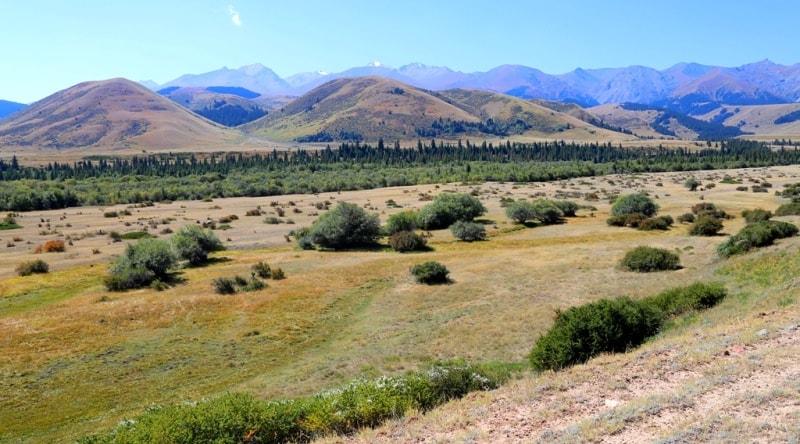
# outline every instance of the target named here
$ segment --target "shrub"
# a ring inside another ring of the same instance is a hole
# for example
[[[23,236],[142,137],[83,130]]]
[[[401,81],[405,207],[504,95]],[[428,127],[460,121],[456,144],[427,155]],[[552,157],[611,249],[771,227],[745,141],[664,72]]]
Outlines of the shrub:
[[[473,222],[458,221],[451,225],[450,229],[453,236],[462,241],[471,242],[485,239],[486,237],[485,227],[481,224]]]
[[[66,248],[64,241],[58,240],[51,240],[39,245],[34,249],[34,253],[38,253],[65,252]]]
[[[644,193],[640,193],[636,194],[628,195],[618,197],[612,207],[611,214],[612,216],[616,216],[626,214],[641,214],[647,217],[655,216],[658,212],[659,206],[653,202],[653,200]]]
[[[696,191],[697,189],[701,184],[698,180],[693,177],[689,177],[684,183],[684,186],[691,191]]]
[[[667,316],[673,316],[680,315],[695,310],[706,309],[714,306],[726,296],[727,292],[721,283],[703,284],[705,283],[696,282],[688,286],[672,288],[657,295],[646,298],[641,302],[652,305],[660,310]]]
[[[178,258],[168,242],[154,239],[142,239],[133,244],[127,245],[124,254],[112,263],[110,267],[110,274],[106,279],[105,283],[108,290],[118,291],[147,286],[155,279],[167,281],[169,271],[177,265]]]
[[[507,204],[505,211],[505,215],[517,223],[522,224],[529,220],[533,219],[535,215],[532,203],[525,201],[514,201]]]
[[[534,201],[532,206],[534,213],[533,218],[544,224],[554,224],[560,222],[565,215],[555,202],[544,199]]]
[[[673,270],[678,269],[680,260],[677,254],[665,249],[644,246],[640,246],[627,252],[621,262],[621,266],[626,269],[631,271],[646,272]]]
[[[186,225],[177,231],[173,237],[172,242],[176,252],[182,259],[186,260],[192,265],[198,265],[207,262],[208,256],[211,252],[221,251],[226,250],[224,246],[214,233],[209,229],[203,229],[195,225]]]
[[[8,213],[0,223],[0,230],[4,230],[17,229],[22,228],[22,226],[18,224],[15,218],[15,213]]]
[[[232,294],[236,293],[236,283],[234,279],[223,277],[219,277],[212,280],[212,284],[216,292],[220,294]]]
[[[667,219],[663,217],[654,217],[645,219],[638,223],[637,228],[641,230],[647,231],[656,230],[668,230],[670,225]]]
[[[268,224],[274,225],[282,223],[282,220],[279,218],[272,216],[268,216],[270,217],[266,217],[263,221],[263,223]]]
[[[699,217],[703,215],[709,215],[716,218],[721,219],[727,219],[731,217],[725,213],[725,211],[717,208],[713,203],[708,203],[704,202],[693,205],[691,208],[692,213]]]
[[[793,202],[791,203],[783,204],[776,209],[775,216],[800,215],[800,202]]]
[[[693,236],[715,236],[722,230],[723,224],[721,220],[709,214],[703,213],[696,220],[689,228],[689,234]]]
[[[49,265],[44,261],[40,259],[29,261],[20,263],[16,268],[16,271],[19,276],[29,276],[33,274],[44,274],[49,272]]]
[[[104,212],[104,217],[107,218],[115,218],[119,216],[119,213],[116,211],[106,211],[108,212]]]
[[[677,221],[681,223],[693,223],[695,220],[695,215],[691,213],[686,213],[679,216],[678,215]]]
[[[284,271],[280,268],[275,268],[273,269],[272,270],[272,274],[271,279],[274,280],[281,280],[286,278]]]
[[[134,231],[132,232],[125,233],[120,236],[120,239],[125,240],[136,240],[145,238],[149,238],[154,237],[146,231]]]
[[[390,236],[396,233],[403,232],[412,232],[416,230],[418,225],[416,213],[411,211],[405,211],[393,214],[388,217],[386,224],[383,230],[385,234]]]
[[[335,250],[374,245],[380,235],[380,223],[377,214],[369,214],[362,208],[351,203],[341,202],[333,209],[321,215],[312,225],[309,232],[311,242],[324,248],[330,248]]]
[[[578,204],[574,202],[566,200],[560,201],[554,201],[555,206],[562,212],[564,217],[575,217],[578,210],[580,208]]]
[[[268,279],[272,277],[272,271],[270,266],[264,262],[260,261],[252,266],[251,269],[253,274],[261,278]]]
[[[246,211],[245,215],[248,216],[261,216],[262,214],[260,207],[255,209],[250,209]]]
[[[742,211],[742,215],[745,219],[746,223],[751,223],[769,220],[772,216],[772,212],[758,208],[753,210],[746,210]]]
[[[476,217],[485,214],[487,210],[477,198],[471,195],[463,194],[442,193],[435,197],[432,203],[425,206],[419,211],[417,220],[420,228],[427,230],[443,229],[448,227],[457,221],[471,221]]]
[[[449,283],[449,270],[443,265],[434,261],[430,261],[416,265],[411,268],[411,272],[414,276],[417,282],[431,285]]]
[[[554,325],[542,336],[537,339],[529,357],[530,362],[534,369],[540,371],[549,369],[556,370],[583,362],[601,353],[614,352],[623,352],[644,342],[646,338],[656,333],[662,324],[664,315],[661,311],[649,304],[638,303],[625,296],[611,300],[603,299],[592,303],[570,308],[565,311],[557,311]]]
[[[725,258],[735,255],[745,253],[753,249],[770,245],[778,239],[794,236],[798,233],[798,227],[793,224],[785,222],[768,220],[769,221],[761,221],[746,225],[736,234],[729,238],[717,247],[717,254],[721,257]]]
[[[421,236],[413,232],[407,231],[400,231],[391,235],[389,239],[389,244],[393,250],[400,252],[419,251],[425,249],[427,241]]]

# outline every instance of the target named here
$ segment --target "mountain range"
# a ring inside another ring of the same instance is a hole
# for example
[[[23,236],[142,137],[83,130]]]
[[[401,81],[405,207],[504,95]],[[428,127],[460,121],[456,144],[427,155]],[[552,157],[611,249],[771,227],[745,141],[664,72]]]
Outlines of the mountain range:
[[[765,60],[732,68],[688,63],[680,63],[663,70],[642,66],[631,66],[622,68],[578,69],[565,74],[551,75],[534,68],[518,65],[502,65],[485,72],[463,73],[448,68],[415,63],[393,68],[377,62],[336,73],[313,72],[296,74],[285,79],[259,63],[235,69],[224,68],[201,74],[188,74],[156,87],[236,86],[246,88],[266,96],[290,95],[299,96],[331,80],[367,76],[376,76],[396,80],[419,88],[437,91],[456,88],[492,91],[527,99],[533,98],[574,103],[587,107],[605,104],[630,102],[663,107],[691,115],[700,115],[722,104],[733,105],[752,105],[794,103],[800,101],[800,64],[785,66]]]

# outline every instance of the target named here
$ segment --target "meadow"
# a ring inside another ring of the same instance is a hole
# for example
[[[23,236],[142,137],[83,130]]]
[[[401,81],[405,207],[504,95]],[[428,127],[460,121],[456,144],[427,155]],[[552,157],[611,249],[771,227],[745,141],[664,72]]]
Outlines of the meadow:
[[[399,374],[437,360],[460,358],[470,362],[523,362],[537,337],[553,324],[553,311],[603,298],[624,295],[639,298],[694,281],[721,281],[737,292],[740,306],[716,309],[679,327],[665,355],[693,341],[699,326],[711,326],[711,336],[733,324],[732,312],[748,318],[764,300],[751,295],[753,286],[773,289],[794,281],[789,277],[749,277],[761,263],[746,264],[747,258],[719,261],[715,247],[745,224],[740,211],[757,208],[773,210],[786,201],[772,192],[800,180],[800,167],[788,166],[714,171],[613,175],[538,183],[493,182],[447,183],[299,195],[183,201],[146,206],[124,205],[27,212],[14,215],[21,228],[0,231],[0,440],[16,442],[71,442],[83,435],[104,431],[155,406],[184,403],[232,392],[246,392],[261,400],[300,397],[362,377]],[[430,252],[400,254],[387,249],[339,252],[299,250],[289,232],[309,225],[336,202],[352,202],[385,219],[398,211],[421,208],[433,196],[446,191],[476,195],[489,211],[481,218],[489,233],[486,241],[468,243],[455,240],[447,229],[429,233]],[[175,283],[161,292],[151,288],[109,293],[103,285],[108,263],[132,241],[111,236],[143,231],[164,239],[185,224],[213,224],[227,248],[205,267],[180,269]],[[659,214],[681,215],[700,202],[709,202],[738,217],[724,221],[723,236],[689,237],[686,224],[677,224],[667,231],[643,231],[606,225],[611,197],[645,191],[661,206]],[[583,366],[563,375],[525,375],[510,388],[471,397],[427,417],[448,425],[475,417],[455,409],[489,408],[491,397],[555,397],[576,384],[588,384],[593,371]],[[505,216],[501,200],[542,198],[571,199],[583,207],[563,224],[531,227],[517,225]],[[249,274],[251,265],[262,261],[284,270],[286,277],[259,291],[229,295],[215,294],[210,281],[218,277]],[[677,251],[683,268],[673,272],[637,273],[621,270],[618,263],[627,251],[642,244]],[[416,284],[407,270],[414,265],[431,259],[443,263],[451,271],[452,284],[432,287]],[[437,436],[434,432],[401,423],[359,439],[370,441],[384,437]],[[13,271],[19,262],[43,258],[50,266],[50,273],[21,277]],[[767,291],[771,310],[795,310],[793,285],[786,292]],[[658,345],[648,344],[637,360],[652,371],[663,359]],[[35,247],[53,239],[66,241],[65,252],[34,254]],[[788,245],[796,250],[796,240],[787,240],[758,254],[777,254]],[[626,366],[619,357],[600,357],[603,366]],[[690,176],[702,183],[696,192],[683,186]],[[473,421],[475,437],[493,436]],[[769,192],[752,192],[752,186],[770,184]],[[553,439],[569,435],[553,426]],[[596,423],[579,430],[586,439]],[[786,259],[782,266],[791,270],[795,263]],[[779,219],[796,223],[794,216]],[[762,324],[746,323],[748,330]]]

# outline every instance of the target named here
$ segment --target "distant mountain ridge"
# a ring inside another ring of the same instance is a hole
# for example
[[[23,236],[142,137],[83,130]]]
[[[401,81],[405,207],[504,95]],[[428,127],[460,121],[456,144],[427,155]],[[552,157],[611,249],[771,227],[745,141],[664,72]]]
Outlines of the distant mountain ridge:
[[[4,100],[0,100],[0,119],[12,114],[22,109],[26,106],[25,104],[9,101]]]
[[[196,75],[188,74],[159,86],[205,87],[212,86],[243,87],[266,96],[285,95],[299,96],[331,80],[367,76],[378,76],[399,81],[419,88],[437,91],[458,88],[492,91],[528,99],[540,99],[573,103],[586,107],[612,103],[637,103],[660,106],[693,115],[701,115],[720,105],[753,105],[794,103],[800,101],[800,64],[786,66],[765,60],[732,68],[691,63],[680,63],[660,71],[649,67],[636,65],[622,68],[576,69],[568,73],[557,75],[548,74],[534,68],[520,65],[502,65],[485,72],[463,73],[444,67],[414,63],[395,68],[377,62],[336,73],[299,73],[282,79],[270,69],[260,64],[249,65],[233,70],[226,68]]]

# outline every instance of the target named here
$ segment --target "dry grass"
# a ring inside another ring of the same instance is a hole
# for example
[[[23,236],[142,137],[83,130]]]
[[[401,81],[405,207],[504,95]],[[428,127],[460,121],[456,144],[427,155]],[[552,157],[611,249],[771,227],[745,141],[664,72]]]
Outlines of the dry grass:
[[[638,297],[696,280],[728,279],[738,292],[719,310],[684,321],[672,335],[645,346],[632,357],[604,357],[563,374],[523,379],[496,393],[479,393],[442,411],[394,425],[396,430],[371,432],[395,438],[453,433],[456,440],[494,441],[498,427],[485,425],[498,405],[526,409],[533,400],[549,399],[540,416],[557,437],[574,424],[581,436],[593,440],[590,429],[625,434],[628,423],[648,421],[655,404],[670,412],[715,390],[718,379],[732,372],[709,364],[733,343],[752,348],[764,342],[752,333],[795,314],[794,289],[776,291],[795,267],[784,257],[764,255],[755,263],[743,262],[718,275],[713,249],[722,239],[689,237],[681,225],[665,233],[607,227],[605,222],[610,206],[606,201],[580,202],[597,206],[560,225],[520,230],[506,220],[499,199],[595,192],[602,196],[646,190],[657,196],[664,213],[678,216],[701,198],[735,214],[746,208],[774,209],[782,201],[771,194],[735,192],[735,185],[719,184],[711,190],[691,193],[681,186],[688,173],[588,179],[545,184],[436,185],[335,194],[163,204],[145,208],[131,208],[132,215],[114,219],[101,217],[109,208],[85,208],[20,215],[18,222],[25,227],[10,234],[25,239],[0,254],[0,440],[67,442],[82,434],[106,429],[154,404],[182,402],[234,390],[250,391],[264,398],[296,397],[363,375],[402,372],[429,360],[462,357],[471,360],[522,361],[536,337],[550,325],[552,310],[622,293]],[[447,230],[432,233],[433,252],[400,255],[387,251],[334,253],[298,250],[283,237],[288,231],[312,223],[318,202],[352,201],[386,217],[393,212],[422,207],[419,195],[444,191],[476,192],[488,207],[488,242],[456,243]],[[108,294],[102,284],[106,263],[126,245],[96,231],[133,231],[170,217],[175,219],[152,231],[237,214],[231,230],[216,232],[229,247],[213,265],[179,272],[181,282],[161,292],[149,289]],[[673,273],[629,274],[616,267],[626,250],[642,244],[680,250],[683,269]],[[260,261],[282,268],[288,277],[261,291],[227,296],[215,294],[210,280],[220,276],[249,275],[251,265]],[[15,264],[33,257],[32,247],[60,235],[40,235],[38,224],[49,219],[52,230],[73,239],[66,253],[46,254],[52,273],[13,278]],[[603,378],[600,385],[622,401],[637,400],[608,418],[592,416],[606,411],[602,402],[568,423],[575,406],[564,393],[588,399],[600,370],[613,377]],[[446,264],[455,283],[432,287],[413,284],[408,267],[430,259]],[[799,181],[797,167],[728,172],[737,177],[768,178],[778,189],[782,183]],[[259,205],[272,216],[274,200],[296,224],[269,225],[244,214]],[[742,404],[793,396],[790,384],[756,396],[741,392]],[[673,380],[665,393],[648,392],[654,374]],[[694,173],[703,182],[722,180],[723,172]],[[620,379],[632,365],[639,385]],[[725,232],[734,233],[743,222],[740,218],[727,222]],[[750,319],[757,310],[775,310],[768,317]],[[635,387],[648,395],[621,397]],[[522,418],[541,418],[526,410],[519,410]],[[675,434],[690,427],[673,424]],[[741,366],[753,361],[741,353]],[[737,278],[745,272],[754,273],[754,278]],[[389,198],[402,208],[389,208]],[[779,270],[766,277],[762,270]]]

